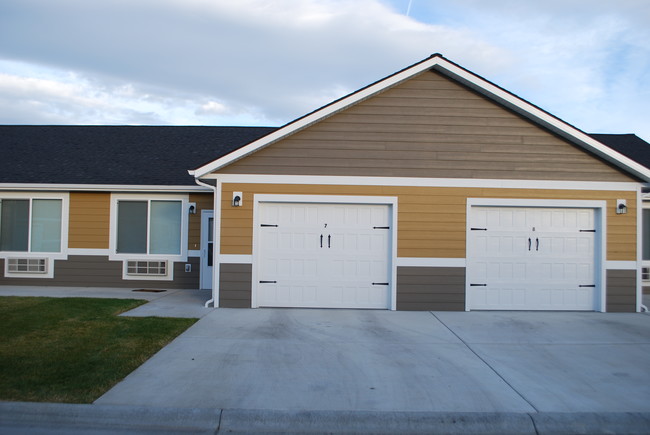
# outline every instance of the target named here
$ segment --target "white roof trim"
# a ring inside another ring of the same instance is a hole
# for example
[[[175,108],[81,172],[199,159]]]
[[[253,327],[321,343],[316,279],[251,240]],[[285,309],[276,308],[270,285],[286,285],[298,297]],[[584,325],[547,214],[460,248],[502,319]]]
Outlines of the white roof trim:
[[[437,54],[338,100],[288,124],[272,133],[248,144],[195,170],[187,171],[192,175],[199,178],[230,164],[271,144],[354,104],[429,69],[433,69],[462,83],[476,91],[533,121],[634,175],[646,181],[650,181],[650,170],[592,138],[585,133],[545,111]]]
[[[211,192],[211,189],[200,186],[195,186],[191,185],[185,186],[143,185],[116,185],[94,184],[51,184],[29,183],[0,183],[0,191],[72,191],[100,191],[117,192],[121,191],[130,192]]]

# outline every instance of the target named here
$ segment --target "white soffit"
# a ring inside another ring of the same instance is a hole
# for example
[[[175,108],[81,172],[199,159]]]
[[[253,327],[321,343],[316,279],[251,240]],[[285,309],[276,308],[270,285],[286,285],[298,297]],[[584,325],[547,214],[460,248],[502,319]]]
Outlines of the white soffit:
[[[314,111],[284,126],[273,132],[195,170],[189,170],[189,174],[199,178],[232,163],[329,116],[406,80],[426,70],[433,69],[448,77],[459,82],[492,100],[514,111],[547,129],[595,154],[645,181],[650,181],[650,170],[634,161],[608,147],[576,128],[534,105],[477,75],[448,60],[438,53],[430,57]]]

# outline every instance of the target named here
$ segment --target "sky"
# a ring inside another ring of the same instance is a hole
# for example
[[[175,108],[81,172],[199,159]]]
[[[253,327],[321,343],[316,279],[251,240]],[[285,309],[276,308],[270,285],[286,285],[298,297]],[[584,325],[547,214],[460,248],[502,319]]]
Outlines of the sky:
[[[171,125],[279,126],[437,52],[584,131],[592,133],[634,133],[650,142],[650,0],[1,0],[0,5],[0,124]]]

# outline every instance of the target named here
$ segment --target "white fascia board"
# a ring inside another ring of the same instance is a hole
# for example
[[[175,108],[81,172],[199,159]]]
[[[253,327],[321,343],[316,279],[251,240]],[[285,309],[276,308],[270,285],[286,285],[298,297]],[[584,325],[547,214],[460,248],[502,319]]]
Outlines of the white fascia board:
[[[410,67],[338,100],[288,124],[273,132],[208,164],[188,173],[198,178],[210,173],[265,147],[316,122],[344,109],[385,89],[433,67],[441,59],[438,55],[424,60]]]
[[[638,189],[640,183],[628,182],[582,181],[533,180],[479,179],[398,177],[366,177],[332,176],[290,175],[229,174],[210,174],[203,179],[217,179],[222,183],[306,184],[311,185],[380,186],[415,187],[452,187],[530,189],[575,190],[634,191]]]
[[[599,156],[645,181],[650,181],[650,170],[592,138],[585,133],[545,111],[498,86],[438,55],[431,57],[317,110],[233,152],[195,170],[187,171],[197,178],[202,177],[273,143],[291,134],[373,95],[429,69],[433,69],[464,84],[491,99],[511,109],[534,122],[543,126],[570,141]]]
[[[474,90],[522,115],[536,123],[541,125],[561,136],[640,178],[645,181],[650,181],[650,170],[644,166],[605,145],[573,126],[515,95],[445,59],[440,59],[432,68],[441,73],[464,84]]]
[[[199,192],[211,192],[211,189],[201,186],[196,186],[190,185],[186,186],[162,185],[115,185],[93,184],[56,184],[34,183],[0,183],[0,190],[25,191],[89,191],[126,192],[172,192],[176,193]]]

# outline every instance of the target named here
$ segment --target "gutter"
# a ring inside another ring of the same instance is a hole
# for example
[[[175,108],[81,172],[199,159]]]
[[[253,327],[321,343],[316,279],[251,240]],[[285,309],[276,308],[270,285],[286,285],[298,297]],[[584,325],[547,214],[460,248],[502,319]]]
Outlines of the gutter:
[[[213,261],[212,292],[212,298],[204,303],[204,307],[208,308],[211,303],[216,309],[216,289],[218,289],[218,277],[215,275],[218,275],[218,265],[216,256],[213,255],[214,260]],[[215,204],[217,203],[218,190],[217,186],[218,182],[213,186],[209,184],[205,183],[201,181],[197,178],[195,178],[195,182],[201,187],[207,188],[213,191],[213,196]],[[215,215],[213,223],[216,227],[217,220]],[[217,233],[215,228],[213,231],[213,235],[214,239],[217,237],[214,237]],[[213,250],[217,242],[218,240],[213,240]],[[193,171],[188,171],[193,175]],[[217,207],[213,207],[214,210]]]
[[[21,191],[30,191],[34,190],[43,191],[94,191],[123,192],[206,192],[205,188],[201,186],[163,185],[121,185],[99,184],[55,184],[33,183],[0,183],[0,190]]]

